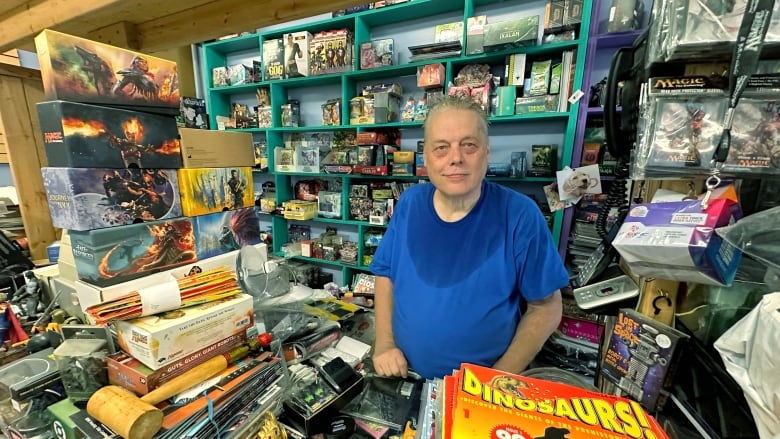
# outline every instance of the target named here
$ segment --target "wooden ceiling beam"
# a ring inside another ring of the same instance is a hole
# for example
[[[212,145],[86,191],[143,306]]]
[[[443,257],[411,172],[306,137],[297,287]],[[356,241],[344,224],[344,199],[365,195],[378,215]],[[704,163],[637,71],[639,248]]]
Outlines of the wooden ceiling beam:
[[[242,0],[220,0],[194,7],[169,16],[165,16],[137,25],[140,51],[152,51],[210,40],[232,32],[241,32],[333,11],[339,9],[365,3],[359,0],[256,0],[249,2]]]
[[[138,50],[139,46],[136,25],[126,21],[121,21],[89,32],[85,37],[91,40],[100,42],[114,46],[121,47],[133,50]]]
[[[17,48],[28,47],[33,37],[45,28],[57,28],[58,24],[82,17],[86,17],[96,10],[113,6],[122,2],[124,0],[98,0],[80,1],[58,0],[49,0],[39,3],[27,2],[22,6],[10,11],[11,15],[5,16],[0,24],[0,51]]]

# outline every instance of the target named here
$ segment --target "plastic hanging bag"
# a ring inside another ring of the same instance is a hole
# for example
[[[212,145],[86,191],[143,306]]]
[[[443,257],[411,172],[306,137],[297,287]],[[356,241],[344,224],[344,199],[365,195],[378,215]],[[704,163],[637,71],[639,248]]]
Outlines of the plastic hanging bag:
[[[768,268],[763,282],[776,289],[780,289],[780,220],[780,206],[755,213],[741,219],[734,224],[715,230],[725,241],[738,248],[746,255],[754,259]]]
[[[780,438],[780,376],[777,372],[780,367],[780,352],[776,348],[777,341],[780,337],[780,292],[765,295],[759,304],[747,315],[728,330],[715,342],[714,347],[720,354],[729,373],[741,387],[753,415],[761,439]]]

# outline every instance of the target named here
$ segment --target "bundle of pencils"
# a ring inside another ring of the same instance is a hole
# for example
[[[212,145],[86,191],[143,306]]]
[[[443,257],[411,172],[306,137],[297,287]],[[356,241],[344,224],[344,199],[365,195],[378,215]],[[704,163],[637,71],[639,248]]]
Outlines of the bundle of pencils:
[[[237,282],[235,271],[223,266],[207,271],[186,276],[176,280],[178,291],[162,291],[158,287],[153,293],[141,290],[131,292],[118,298],[88,307],[86,313],[98,324],[103,324],[117,320],[127,320],[146,315],[187,307],[228,297],[238,294],[241,290]],[[171,307],[171,302],[179,304],[178,300],[171,301],[172,294],[179,294],[180,303],[179,307]],[[172,281],[169,285],[171,289],[175,288]]]

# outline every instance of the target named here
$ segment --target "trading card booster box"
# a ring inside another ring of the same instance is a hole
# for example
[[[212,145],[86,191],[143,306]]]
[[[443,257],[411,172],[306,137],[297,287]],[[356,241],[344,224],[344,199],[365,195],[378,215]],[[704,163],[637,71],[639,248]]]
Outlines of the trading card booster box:
[[[176,170],[146,169],[122,169],[62,168],[44,167],[41,171],[52,221],[55,227],[71,230],[83,231],[125,225],[140,221],[151,221],[182,216]]]
[[[182,160],[175,117],[99,106],[60,101],[50,101],[36,104],[43,136],[48,165],[54,167],[93,168],[150,168],[173,169],[182,167]]]
[[[163,220],[88,231],[70,231],[70,237],[76,269],[80,280],[101,287],[112,285],[197,261],[195,246],[194,228],[191,218],[178,218],[170,220]]]
[[[102,104],[140,109],[174,115],[179,112],[180,98],[177,73],[177,66],[175,62],[49,30],[45,30],[36,37],[35,41],[46,100],[64,100],[76,102]]]
[[[195,228],[196,244],[196,252],[200,260],[216,256],[239,249],[245,245],[254,245],[261,242],[259,218],[254,206],[236,210],[220,212],[198,216],[193,218]]]
[[[254,206],[252,186],[252,167],[231,167],[229,168],[190,168],[178,170],[178,176],[183,214],[188,217]]]

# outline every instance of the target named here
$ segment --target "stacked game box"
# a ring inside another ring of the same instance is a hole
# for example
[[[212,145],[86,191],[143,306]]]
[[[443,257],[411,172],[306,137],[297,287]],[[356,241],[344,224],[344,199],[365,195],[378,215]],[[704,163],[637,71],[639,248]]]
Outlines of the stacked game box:
[[[236,249],[239,245],[259,242],[259,226],[252,207],[251,172],[254,156],[251,134],[206,132],[177,126],[176,116],[182,104],[176,74],[177,63],[46,29],[36,39],[46,101],[36,104],[48,163],[41,171],[54,226],[69,230],[78,280],[100,286],[112,285],[196,261],[201,258]],[[197,253],[199,241],[203,243],[204,257]],[[219,215],[224,218],[205,220],[207,214]],[[212,235],[215,224],[219,225],[219,235]],[[206,158],[213,168],[202,168]],[[212,156],[215,149],[221,149],[216,160]],[[198,240],[199,229],[208,235]],[[191,130],[211,135],[192,135]]]
[[[185,370],[245,344],[254,319],[252,296],[241,293],[235,272],[238,249],[245,244],[261,247],[259,221],[253,203],[251,167],[255,164],[252,140],[250,133],[221,133],[177,126],[176,116],[180,108],[176,63],[47,30],[36,38],[46,100],[37,106],[49,166],[41,169],[53,223],[67,232],[76,278],[73,286],[83,312],[93,324],[113,323],[124,363],[112,362],[125,379],[109,381],[135,392],[140,385],[147,392],[176,376],[171,367]],[[97,313],[93,307],[111,311],[111,319]],[[122,296],[108,297],[119,290]]]
[[[97,285],[110,285],[196,260],[192,220],[182,217],[177,170],[183,165],[175,116],[180,106],[176,63],[128,50],[45,29],[35,40],[46,98],[37,107],[49,167],[41,169],[54,226],[69,230],[77,274],[80,280]]]

